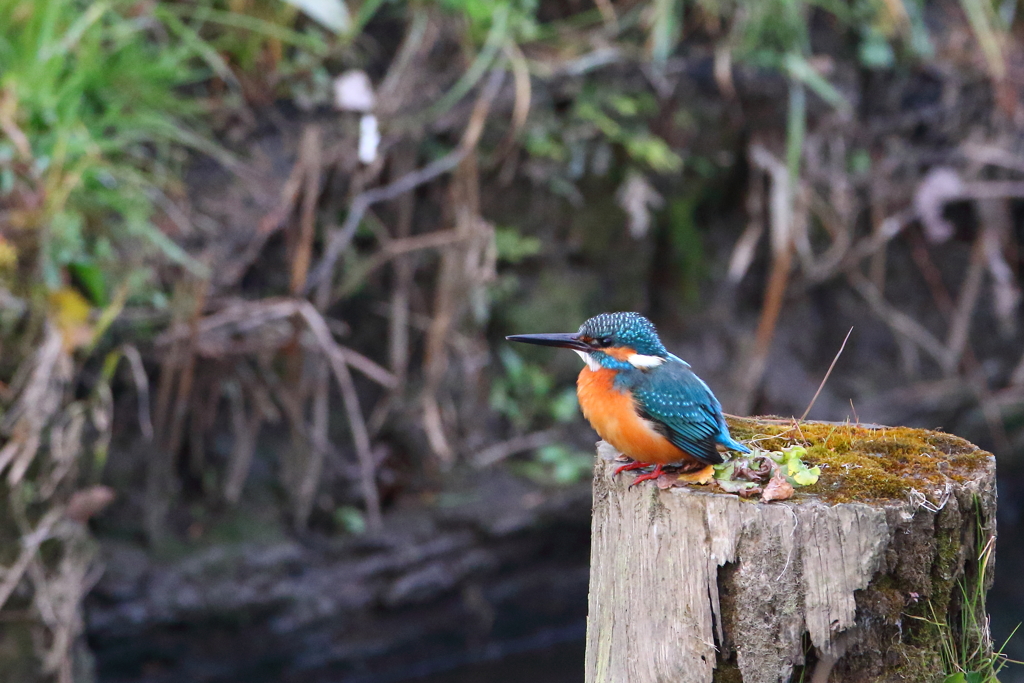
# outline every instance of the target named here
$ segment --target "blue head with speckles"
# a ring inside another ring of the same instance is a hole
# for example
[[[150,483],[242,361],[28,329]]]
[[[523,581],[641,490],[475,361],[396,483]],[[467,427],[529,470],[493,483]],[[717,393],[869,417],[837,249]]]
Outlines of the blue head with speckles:
[[[646,317],[634,312],[618,312],[614,313],[604,313],[591,318],[584,322],[578,332],[581,338],[594,341],[594,346],[599,349],[603,347],[629,347],[639,354],[664,358],[669,355],[661,341],[653,324]]]

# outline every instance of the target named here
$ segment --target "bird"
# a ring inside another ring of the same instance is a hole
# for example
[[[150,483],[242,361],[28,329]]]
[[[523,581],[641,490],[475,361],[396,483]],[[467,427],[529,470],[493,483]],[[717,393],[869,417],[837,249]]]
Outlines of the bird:
[[[709,476],[713,465],[724,462],[718,447],[749,454],[750,448],[732,438],[722,412],[720,403],[706,383],[693,372],[689,364],[666,350],[651,320],[636,312],[601,313],[585,321],[576,333],[524,334],[506,336],[509,341],[572,349],[581,357],[585,364],[577,379],[577,394],[583,415],[603,440],[634,461],[616,469],[615,473],[654,466],[653,471],[636,477],[632,485],[660,477],[665,465],[681,465],[686,472],[699,468],[702,475]]]

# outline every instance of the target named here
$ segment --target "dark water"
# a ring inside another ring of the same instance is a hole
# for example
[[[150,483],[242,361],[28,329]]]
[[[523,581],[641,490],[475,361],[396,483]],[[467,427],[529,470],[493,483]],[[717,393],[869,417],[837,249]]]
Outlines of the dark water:
[[[340,678],[334,683],[403,683],[415,681],[419,683],[572,683],[584,681],[585,621],[564,627],[546,630],[528,637],[504,643],[495,643],[479,651],[429,660],[389,672]]]
[[[441,673],[416,679],[422,683],[527,683],[571,683],[582,682],[584,677],[583,665],[585,649],[584,639],[579,639],[556,647],[537,651],[520,653],[495,662],[484,662],[447,673]]]
[[[528,592],[547,608],[500,604],[492,640],[466,649],[463,632],[453,632],[445,642],[432,644],[421,640],[401,650],[407,658],[400,662],[389,656],[380,657],[361,670],[320,668],[298,672],[283,661],[278,674],[261,665],[246,673],[224,671],[201,679],[223,683],[252,683],[256,680],[322,683],[571,683],[583,680],[586,595],[587,528],[574,529],[578,551],[573,557],[581,578],[564,584],[550,580],[553,575],[565,576],[565,571],[544,574],[553,585],[545,591],[534,585]],[[1024,467],[1000,466],[998,538],[995,583],[988,599],[993,639],[999,648],[1024,619],[1024,486]],[[124,672],[102,671],[100,681],[163,682],[172,680],[149,672],[126,677]],[[1007,657],[1024,661],[1024,632],[1019,632],[1004,645]],[[1000,674],[1000,683],[1024,683],[1024,665],[1009,664]]]
[[[988,602],[993,640],[997,648],[1005,645],[1004,652],[1011,659],[1024,662],[1024,628],[1018,629],[1024,620],[1024,530],[1024,467],[1017,465],[1004,466],[1000,463],[998,473],[998,518],[995,583],[988,597]],[[1024,683],[1024,665],[1010,663],[999,675],[1000,683]]]

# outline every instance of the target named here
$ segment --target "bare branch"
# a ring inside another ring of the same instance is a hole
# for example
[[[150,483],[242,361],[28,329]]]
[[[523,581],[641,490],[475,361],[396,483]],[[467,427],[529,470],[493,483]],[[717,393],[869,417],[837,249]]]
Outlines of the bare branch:
[[[557,437],[559,433],[557,429],[549,429],[515,437],[493,445],[478,452],[472,463],[478,468],[484,468],[495,464],[517,453],[535,449],[552,443]]]
[[[360,466],[361,482],[369,527],[378,532],[382,527],[382,517],[379,496],[376,486],[376,464],[373,457],[368,430],[359,403],[359,398],[343,355],[337,350],[323,317],[309,302],[302,301],[298,307],[298,311],[315,337],[324,349],[341,393]]]
[[[137,348],[130,344],[123,344],[120,348],[122,354],[128,362],[136,389],[137,397],[137,412],[140,429],[144,437],[151,442],[154,438],[154,431],[152,422],[149,395],[149,383],[141,357]]]
[[[980,234],[976,239],[972,249],[970,263],[960,289],[958,300],[950,321],[946,344],[947,356],[941,365],[946,375],[955,373],[967,345],[970,323],[977,306],[985,269],[985,251],[983,238]]]
[[[859,273],[852,271],[848,275],[849,281],[879,317],[890,326],[893,331],[911,341],[930,355],[940,367],[944,366],[948,352],[945,346],[930,332],[910,316],[892,307],[884,298],[874,285]]]
[[[0,608],[4,605],[20,581],[41,544],[50,537],[53,528],[63,515],[63,509],[54,506],[43,517],[32,532],[22,536],[21,541],[22,548],[15,563],[4,571],[3,580],[0,584]]]

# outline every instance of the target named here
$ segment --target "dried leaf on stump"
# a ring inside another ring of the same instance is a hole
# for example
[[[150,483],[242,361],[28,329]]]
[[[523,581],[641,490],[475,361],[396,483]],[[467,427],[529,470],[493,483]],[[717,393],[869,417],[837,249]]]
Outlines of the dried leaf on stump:
[[[785,500],[791,498],[795,491],[793,486],[778,472],[769,482],[765,487],[761,500],[764,502],[769,502],[775,500]]]
[[[772,475],[773,469],[771,461],[768,457],[761,455],[743,459],[737,464],[734,478],[740,480],[744,480],[753,482],[764,483],[768,481]]]
[[[699,470],[691,472],[685,472],[678,475],[677,481],[683,483],[708,484],[714,477],[715,471],[713,466],[709,465]]]

